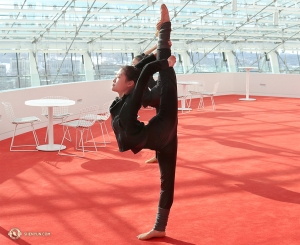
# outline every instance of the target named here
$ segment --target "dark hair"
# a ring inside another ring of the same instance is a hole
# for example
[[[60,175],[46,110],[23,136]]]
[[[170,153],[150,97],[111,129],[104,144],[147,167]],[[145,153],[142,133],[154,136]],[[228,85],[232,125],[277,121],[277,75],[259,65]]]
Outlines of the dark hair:
[[[136,84],[141,72],[140,70],[133,66],[131,66],[125,65],[127,66],[122,66],[121,68],[125,75],[128,81],[133,80],[135,84]]]
[[[145,57],[142,55],[138,55],[133,58],[136,59],[139,61],[140,61]]]

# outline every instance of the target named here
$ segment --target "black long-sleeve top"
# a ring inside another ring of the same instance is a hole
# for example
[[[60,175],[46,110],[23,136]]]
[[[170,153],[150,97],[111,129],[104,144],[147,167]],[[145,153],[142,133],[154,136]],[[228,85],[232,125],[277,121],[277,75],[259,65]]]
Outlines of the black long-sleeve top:
[[[121,98],[116,98],[110,107],[110,111],[112,119],[111,124],[117,140],[120,153],[128,150],[132,150],[132,152],[137,153],[142,149],[146,142],[148,137],[148,133],[144,123],[137,120],[137,113],[141,106],[143,94],[144,89],[148,82],[150,77],[155,73],[159,71],[168,67],[168,60],[154,61],[156,59],[154,55],[151,55],[139,62],[136,67],[140,69],[143,68],[139,78],[133,90],[129,94],[125,95]]]

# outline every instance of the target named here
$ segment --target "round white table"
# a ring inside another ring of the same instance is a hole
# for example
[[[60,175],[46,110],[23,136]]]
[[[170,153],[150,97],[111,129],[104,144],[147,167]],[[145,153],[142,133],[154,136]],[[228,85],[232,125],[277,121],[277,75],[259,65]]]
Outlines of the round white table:
[[[188,94],[187,93],[186,89],[187,85],[197,85],[198,83],[199,82],[191,81],[177,81],[177,84],[182,85],[182,91],[184,96],[182,100],[181,101],[181,108],[178,108],[178,110],[193,110],[190,108],[186,108],[185,106],[186,102],[186,98],[184,97]]]
[[[256,67],[239,67],[239,69],[243,69],[246,70],[246,98],[241,98],[238,100],[249,101],[254,101],[257,99],[253,98],[249,98],[249,84],[250,74],[250,70],[258,68]]]
[[[44,107],[48,107],[48,144],[40,145],[36,148],[39,150],[44,151],[57,151],[60,149],[62,150],[66,148],[65,146],[61,146],[60,144],[54,144],[54,140],[53,121],[53,107],[62,106],[67,106],[74,105],[75,101],[71,100],[57,99],[38,99],[36,100],[31,100],[25,101],[25,105],[32,106]]]

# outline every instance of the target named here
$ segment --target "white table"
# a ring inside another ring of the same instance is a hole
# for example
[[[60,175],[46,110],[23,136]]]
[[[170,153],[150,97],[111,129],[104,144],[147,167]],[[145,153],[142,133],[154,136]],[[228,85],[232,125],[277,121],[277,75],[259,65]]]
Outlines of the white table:
[[[199,82],[191,81],[177,81],[177,84],[182,85],[182,87],[183,95],[186,96],[187,94],[187,93],[186,89],[187,85],[197,85],[198,83]],[[187,108],[185,107],[186,101],[185,96],[181,101],[181,108],[179,108],[177,109],[182,111],[186,110],[192,110],[191,108]]]
[[[53,121],[53,107],[62,106],[67,106],[74,105],[76,101],[71,100],[57,99],[39,99],[35,100],[31,100],[25,101],[25,105],[32,106],[44,107],[48,107],[48,144],[38,146],[37,149],[43,151],[58,151],[61,147],[61,150],[67,148],[64,146],[60,147],[60,144],[54,144],[54,140]]]
[[[253,98],[249,98],[249,82],[250,74],[250,70],[258,68],[256,67],[239,67],[239,69],[243,69],[246,70],[246,98],[241,98],[238,100],[249,101],[254,101],[257,100]]]

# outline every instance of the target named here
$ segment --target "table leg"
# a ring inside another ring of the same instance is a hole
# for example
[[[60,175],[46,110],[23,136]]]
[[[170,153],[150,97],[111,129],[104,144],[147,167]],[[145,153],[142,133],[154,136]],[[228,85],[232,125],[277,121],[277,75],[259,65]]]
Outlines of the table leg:
[[[248,101],[252,101],[257,100],[253,98],[249,98],[249,84],[250,74],[250,70],[248,69],[246,69],[246,98],[241,98],[238,100]]]
[[[45,151],[57,151],[61,148],[61,150],[65,149],[67,147],[63,145],[61,146],[59,145],[61,144],[54,144],[54,138],[53,121],[53,107],[48,107],[48,144],[43,145],[39,145],[37,148],[38,150]]]
[[[48,107],[48,144],[50,148],[52,148],[54,143],[54,139],[53,126],[53,107]]]

